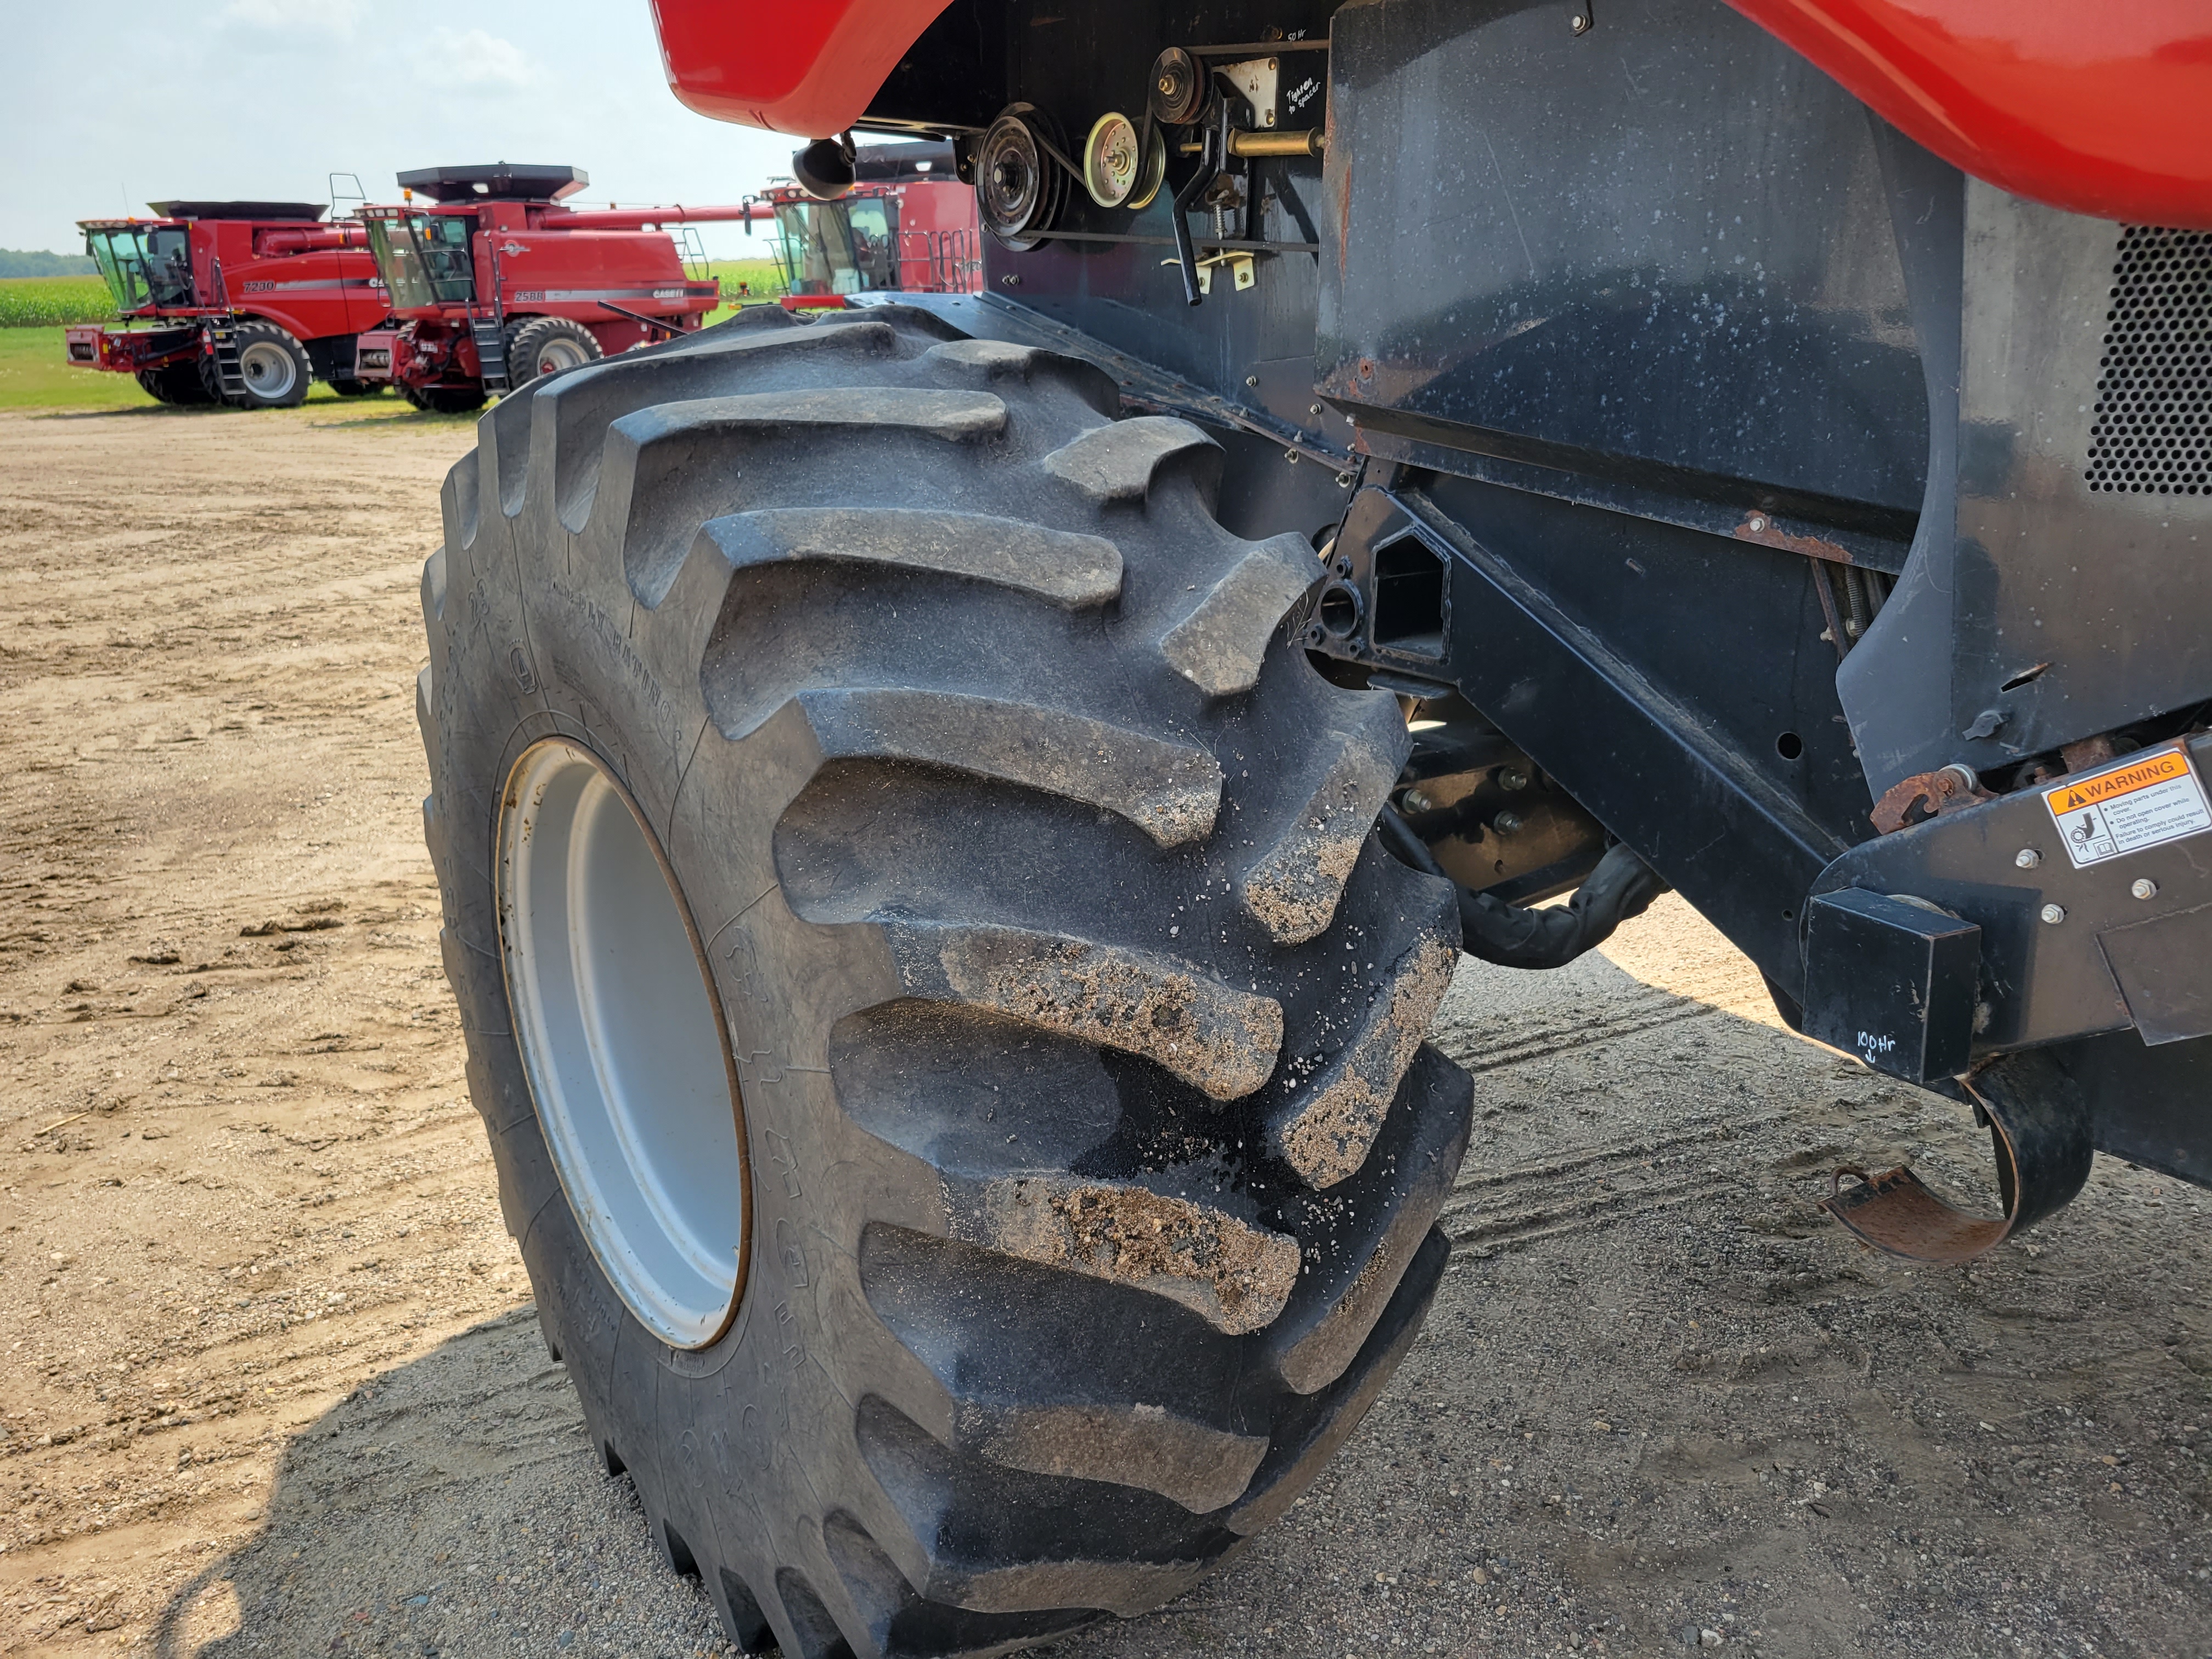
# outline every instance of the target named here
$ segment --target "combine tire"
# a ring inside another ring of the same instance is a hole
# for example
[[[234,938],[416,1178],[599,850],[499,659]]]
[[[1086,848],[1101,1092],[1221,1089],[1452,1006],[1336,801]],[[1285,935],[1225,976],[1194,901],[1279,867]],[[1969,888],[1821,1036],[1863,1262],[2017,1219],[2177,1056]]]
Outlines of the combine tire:
[[[422,388],[403,385],[400,389],[405,400],[416,410],[441,414],[468,413],[482,408],[487,400],[487,393],[479,386],[434,386]]]
[[[243,409],[292,408],[304,402],[313,376],[312,363],[303,346],[286,330],[266,322],[246,322],[234,329],[240,370],[246,390],[232,395],[229,401]]]
[[[173,405],[207,405],[218,400],[203,370],[201,360],[198,358],[155,369],[137,371],[135,377],[142,388],[158,401]]]
[[[507,360],[512,391],[518,391],[535,380],[601,359],[604,354],[599,341],[580,324],[562,318],[541,317],[524,320],[511,327],[507,343]]]
[[[1327,685],[1277,625],[1322,569],[1301,537],[1243,541],[1211,516],[1221,453],[1180,419],[1114,419],[1115,388],[1073,360],[953,335],[921,313],[881,307],[806,325],[772,307],[683,341],[568,373],[498,404],[444,489],[445,544],[423,574],[429,658],[417,695],[433,784],[425,829],[444,895],[443,950],[512,1231],[606,1468],[632,1476],[664,1559],[702,1578],[734,1643],[806,1659],[997,1652],[1160,1603],[1285,1510],[1360,1419],[1411,1342],[1447,1260],[1433,1221],[1465,1147],[1468,1081],[1422,1040],[1456,957],[1452,890],[1389,858],[1369,831],[1408,743],[1393,698]]]

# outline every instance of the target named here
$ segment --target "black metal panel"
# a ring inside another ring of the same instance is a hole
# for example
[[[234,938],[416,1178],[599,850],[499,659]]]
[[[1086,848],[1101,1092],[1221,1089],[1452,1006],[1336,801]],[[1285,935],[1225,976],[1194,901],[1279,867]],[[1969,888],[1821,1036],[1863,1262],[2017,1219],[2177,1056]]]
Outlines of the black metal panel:
[[[1958,613],[1951,714],[1966,763],[1986,769],[2212,696],[2212,493],[2106,489],[2090,477],[2090,433],[2100,390],[2129,341],[2106,343],[2119,227],[2023,202],[1978,183],[1968,185],[1958,525]],[[2212,386],[2203,357],[2166,389],[2171,417],[2187,423]],[[2152,320],[2152,331],[2187,335],[2208,295],[2201,271],[2194,295],[2179,283],[2180,315]]]
[[[1940,769],[1956,757],[1951,720],[1951,641],[1956,604],[1954,516],[1964,230],[1964,174],[1879,122],[1875,128],[1896,242],[1914,317],[1926,391],[1929,444],[1926,489],[1911,550],[1889,601],[1837,672],[1837,685],[1871,792],[1875,798],[1907,776]]]
[[[1979,928],[1922,904],[1856,888],[1813,897],[1807,906],[1804,1034],[1860,1057],[1871,1068],[1921,1085],[1960,1073],[1970,1061],[1979,957]]]
[[[2212,696],[2212,495],[2184,476],[2160,494],[2160,467],[2105,469],[2090,453],[2098,408],[2141,333],[2113,277],[2122,228],[2021,201],[1920,159],[1899,139],[1890,146],[1901,232],[1928,360],[1935,444],[1919,538],[1891,604],[1839,672],[1839,687],[1874,790],[1954,762],[1986,771]],[[2150,386],[2131,388],[2150,415],[2186,417],[2212,390],[2211,357],[2184,356],[2156,364]],[[2153,335],[2174,321],[2151,316]]]
[[[2061,1044],[2046,1051],[2081,1088],[2091,1108],[2093,1132],[2098,1150],[2207,1187],[2212,1183],[2212,1039],[2147,1048],[2133,1032],[2123,1032]]]
[[[1357,495],[1338,545],[1358,574],[1368,568],[1372,550],[1412,526],[1448,558],[1448,638],[1442,674],[1615,836],[1632,847],[1754,961],[1784,995],[1795,1001],[1802,988],[1797,911],[1814,877],[1843,849],[1844,841],[1808,813],[1799,798],[1754,766],[1707,714],[1674,698],[1617,650],[1620,636],[1601,638],[1523,574],[1531,549],[1491,517],[1462,525],[1419,489],[1365,489]],[[1713,643],[1707,655],[1724,671],[1727,646]],[[1629,639],[1655,640],[1666,630],[1648,626]],[[1380,664],[1401,659],[1353,650]]]
[[[1835,648],[1820,637],[1826,624],[1809,560],[1795,554],[1457,477],[1439,476],[1425,487],[1431,499],[1561,610],[1737,757],[1737,763],[1787,796],[1840,845],[1870,836],[1869,801],[1834,691]]]
[[[1015,253],[985,238],[987,283],[1060,322],[1084,331],[1120,350],[1146,357],[1172,374],[1254,410],[1277,404],[1316,436],[1347,448],[1351,432],[1341,417],[1327,422],[1297,414],[1311,404],[1313,325],[1318,299],[1317,260],[1304,252],[1261,255],[1261,281],[1241,293],[1223,283],[1195,310],[1185,307],[1171,238],[1171,204],[1161,198],[1136,216],[1115,214],[1145,243],[1095,243],[1057,240],[1028,253]],[[1297,228],[1286,226],[1279,192],[1268,194],[1261,229],[1265,239],[1291,240]],[[1317,193],[1318,179],[1308,176],[1286,181],[1309,196]],[[1300,365],[1294,381],[1280,384],[1278,367],[1288,361]],[[1107,216],[1088,205],[1073,217]]]
[[[1926,898],[1983,929],[1982,1020],[1978,1051],[2015,1048],[2130,1026],[2130,1013],[2100,945],[2100,934],[2212,905],[2212,834],[2179,840],[2075,869],[2039,790],[2025,790],[1977,806],[1959,810],[1855,847],[1820,875],[1816,891],[1852,887]],[[2200,777],[2212,766],[2212,738],[2198,738],[2191,747]],[[2186,924],[2178,935],[2185,948],[2206,936]],[[2205,960],[2200,947],[2194,975],[2202,980]],[[2045,906],[2057,906],[2058,920],[2042,920]],[[2136,896],[2137,882],[2150,884],[2150,896]]]
[[[1842,88],[1718,0],[1662,0],[1595,11],[1595,27],[1577,36],[1560,5],[1395,0],[1345,8],[1334,24],[1330,213],[1341,222],[1341,263],[1326,266],[1317,359],[1323,388],[1376,428],[1581,471],[1656,483],[1869,526],[1910,520],[1921,503],[1928,449],[1923,383],[1869,118]]]

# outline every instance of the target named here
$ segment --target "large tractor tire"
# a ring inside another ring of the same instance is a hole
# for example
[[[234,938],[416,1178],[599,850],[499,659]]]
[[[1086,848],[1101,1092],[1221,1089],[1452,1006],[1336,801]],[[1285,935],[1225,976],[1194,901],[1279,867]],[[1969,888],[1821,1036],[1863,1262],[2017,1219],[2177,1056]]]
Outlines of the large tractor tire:
[[[1322,568],[1301,537],[1243,541],[1210,515],[1221,453],[1182,420],[1114,417],[1115,388],[1071,359],[956,336],[921,313],[881,307],[804,325],[778,309],[561,375],[499,404],[444,489],[445,544],[423,576],[430,660],[417,689],[434,790],[424,813],[444,902],[443,949],[512,1231],[607,1468],[632,1476],[663,1558],[702,1577],[734,1642],[804,1659],[994,1652],[1158,1604],[1282,1513],[1357,1424],[1413,1340],[1448,1256],[1433,1222],[1465,1148],[1468,1081],[1422,1040],[1456,959],[1452,889],[1388,857],[1370,830],[1408,744],[1393,698],[1327,685],[1278,625]]]
[[[267,322],[252,321],[238,324],[234,331],[244,391],[233,393],[228,400],[236,407],[251,410],[296,407],[305,401],[313,377],[312,363],[303,345],[286,330]]]
[[[142,388],[161,403],[179,406],[206,405],[218,402],[217,393],[210,386],[200,357],[154,369],[137,371],[135,377]]]
[[[506,347],[511,395],[535,380],[600,360],[605,354],[599,340],[580,323],[558,317],[539,317],[520,320],[510,325]]]

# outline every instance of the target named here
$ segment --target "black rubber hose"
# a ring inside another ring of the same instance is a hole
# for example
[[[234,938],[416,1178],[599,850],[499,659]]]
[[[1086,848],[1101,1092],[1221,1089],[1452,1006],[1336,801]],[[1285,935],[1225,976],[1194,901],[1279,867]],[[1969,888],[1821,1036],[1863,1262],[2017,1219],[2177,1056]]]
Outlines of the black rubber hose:
[[[1610,848],[1566,905],[1538,908],[1514,906],[1487,894],[1460,888],[1457,894],[1462,927],[1462,950],[1480,960],[1516,969],[1540,969],[1563,966],[1608,939],[1624,920],[1642,914],[1668,885],[1625,843]],[[1449,880],[1428,848],[1394,810],[1386,808],[1380,822],[1387,845],[1403,859],[1430,873]]]

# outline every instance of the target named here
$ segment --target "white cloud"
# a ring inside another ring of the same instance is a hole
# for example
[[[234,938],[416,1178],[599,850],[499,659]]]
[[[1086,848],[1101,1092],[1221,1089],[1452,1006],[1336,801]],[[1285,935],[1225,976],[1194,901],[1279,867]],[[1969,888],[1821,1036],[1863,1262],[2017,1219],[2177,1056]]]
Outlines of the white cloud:
[[[433,30],[419,52],[410,52],[410,60],[428,84],[450,88],[520,88],[535,85],[545,78],[543,67],[520,47],[480,27],[462,32],[442,27]]]
[[[221,15],[224,22],[276,33],[311,33],[350,38],[367,9],[367,0],[228,0]]]

